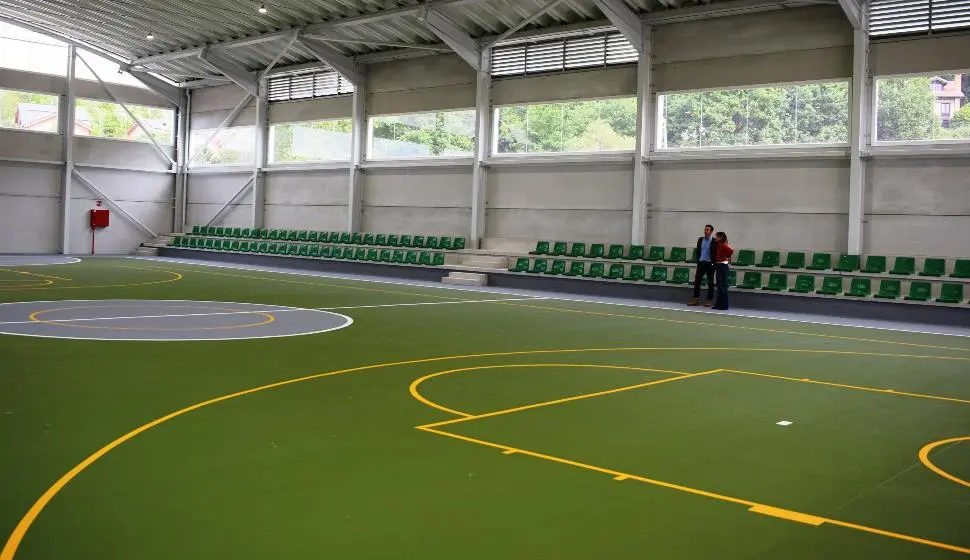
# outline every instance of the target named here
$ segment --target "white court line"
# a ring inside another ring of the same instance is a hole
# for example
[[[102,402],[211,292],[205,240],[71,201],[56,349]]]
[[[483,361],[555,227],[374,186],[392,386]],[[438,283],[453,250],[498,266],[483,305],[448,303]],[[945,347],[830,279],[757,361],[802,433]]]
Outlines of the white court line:
[[[363,309],[372,308],[399,307],[434,305],[501,302],[508,301],[519,301],[542,300],[547,298],[508,298],[506,299],[478,300],[467,300],[443,302],[428,302],[393,304],[319,308],[289,308],[265,310],[256,310],[204,313],[148,315],[109,317],[61,319],[15,321],[8,321],[0,322],[0,325],[34,324],[41,325],[55,323],[144,319],[167,318],[202,317],[249,314],[271,314],[298,311],[305,311],[310,312],[321,311]],[[64,312],[72,308],[65,308]],[[16,302],[20,303],[32,303],[30,302]]]
[[[701,309],[689,309],[646,303],[629,303],[618,301],[606,301],[598,298],[607,298],[611,296],[591,296],[587,299],[548,292],[540,292],[542,297],[548,300],[676,312],[681,313],[697,313],[715,317],[729,317],[776,321],[810,325],[873,330],[890,332],[962,338],[970,338],[970,334],[937,332],[915,328],[900,328],[771,316],[754,313],[744,313],[733,311],[717,313]],[[371,278],[359,278],[322,273],[303,272],[265,265],[239,265],[166,257],[145,257],[128,256],[124,258],[150,261],[161,264],[170,263],[256,272],[341,280],[349,282],[359,282],[398,285],[425,288],[481,293],[529,296],[521,290],[507,289],[503,291],[457,287]]]

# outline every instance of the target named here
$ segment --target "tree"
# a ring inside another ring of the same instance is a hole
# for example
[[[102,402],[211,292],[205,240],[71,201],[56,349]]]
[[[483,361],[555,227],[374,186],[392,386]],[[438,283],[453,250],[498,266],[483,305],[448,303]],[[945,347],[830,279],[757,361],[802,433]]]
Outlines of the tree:
[[[936,138],[940,136],[941,126],[934,109],[935,99],[933,95],[928,77],[916,77],[912,78],[888,79],[879,81],[877,110],[877,140],[882,141],[915,140]]]
[[[950,126],[955,128],[958,127],[970,127],[970,103],[966,104],[951,117]]]
[[[0,90],[0,127],[7,127],[12,128],[16,126],[16,115],[19,107],[23,104],[32,104],[43,105],[52,107],[55,112],[58,106],[58,100],[56,96],[37,93],[25,92],[9,90]]]
[[[500,108],[497,143],[499,153],[554,153],[574,151],[630,150],[635,147],[636,123],[636,98],[631,98],[614,99],[506,107]]]

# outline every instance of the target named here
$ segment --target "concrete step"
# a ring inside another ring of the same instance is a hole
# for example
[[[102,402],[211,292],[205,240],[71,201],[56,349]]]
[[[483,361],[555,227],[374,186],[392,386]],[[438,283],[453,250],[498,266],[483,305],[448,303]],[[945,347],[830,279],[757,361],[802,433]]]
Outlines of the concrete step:
[[[158,249],[154,247],[139,246],[135,251],[134,254],[140,256],[158,256]]]
[[[462,254],[459,259],[459,264],[465,266],[476,268],[495,269],[507,269],[509,260],[506,256],[487,255],[479,254]]]
[[[442,283],[454,285],[479,286],[483,286],[487,285],[487,274],[456,271],[451,271],[447,277],[442,278]]]

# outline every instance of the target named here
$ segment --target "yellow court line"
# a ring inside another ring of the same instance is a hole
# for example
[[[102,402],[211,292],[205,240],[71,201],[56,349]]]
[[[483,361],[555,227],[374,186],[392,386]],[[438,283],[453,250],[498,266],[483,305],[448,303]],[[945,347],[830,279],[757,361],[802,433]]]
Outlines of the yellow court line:
[[[888,344],[932,349],[970,352],[970,348],[962,348],[883,340],[804,332],[765,328],[719,323],[673,319],[657,317],[579,310],[527,304],[511,303],[500,302],[499,305],[505,305],[528,308],[600,316],[636,319],[687,325],[718,327],[779,334],[784,334],[850,341]],[[844,328],[852,328],[850,325]]]
[[[71,279],[67,278],[45,275],[18,270],[5,268],[0,268],[0,271],[12,272],[14,273],[33,276],[49,279],[60,280],[71,281]]]
[[[482,353],[426,358],[374,364],[306,376],[265,385],[211,399],[180,409],[141,426],[117,438],[90,455],[64,474],[37,499],[19,521],[0,552],[0,560],[13,560],[17,550],[27,532],[38,516],[50,502],[71,480],[113,449],[144,432],[177,417],[210,405],[251,394],[302,382],[338,375],[383,368],[453,360],[527,355],[564,354],[591,352],[641,352],[650,351],[659,352],[682,351],[705,352],[729,351],[750,352],[802,352],[802,350],[757,348],[672,348],[629,347],[619,348],[557,349]],[[892,357],[970,361],[970,358],[941,356],[919,356],[896,354],[866,354]],[[813,353],[841,355],[859,354],[845,351],[812,350]],[[178,277],[161,282],[172,282],[183,278],[178,273],[170,272]]]
[[[163,284],[182,280],[183,276],[179,273],[158,268],[144,268],[140,267],[120,266],[123,268],[128,268],[136,270],[144,270],[161,271],[173,275],[173,278],[157,281],[107,285],[88,285],[60,286],[20,287],[8,288],[0,287],[0,291],[48,290],[65,289],[84,289],[107,288],[115,288],[134,287]]]
[[[242,325],[207,327],[188,327],[184,328],[162,327],[117,327],[97,326],[86,324],[82,325],[75,322],[68,322],[56,319],[46,320],[37,319],[42,314],[68,310],[83,309],[99,309],[125,307],[131,307],[132,305],[95,305],[91,306],[79,306],[49,309],[36,311],[28,315],[29,321],[66,327],[107,330],[136,331],[174,331],[181,332],[237,329],[262,326],[272,323],[276,320],[275,315],[265,312],[252,312],[253,315],[265,317],[264,321]],[[179,308],[206,309],[231,312],[238,310],[226,308],[203,306],[176,305],[169,308]]]
[[[908,392],[862,386],[844,384],[815,380],[807,378],[798,378],[740,370],[724,369],[724,372],[732,373],[805,383],[855,390],[873,392],[883,394],[903,396],[952,402],[966,404],[970,404],[970,400],[951,397]]]
[[[237,278],[251,279],[267,281],[271,281],[275,283],[285,283],[340,288],[354,290],[420,297],[427,297],[436,299],[453,300],[461,300],[462,298],[446,296],[390,290],[352,286],[322,282],[317,282],[303,281],[270,277],[251,276],[245,275],[215,272],[192,269],[174,269],[187,273],[215,275]],[[159,268],[149,267],[150,269],[163,270]]]
[[[430,407],[451,414],[462,417],[472,417],[472,414],[449,408],[434,402],[424,397],[418,389],[421,384],[430,379],[446,375],[463,372],[490,369],[525,368],[536,367],[573,367],[628,370],[629,371],[641,371],[682,375],[688,375],[683,372],[645,368],[609,365],[593,364],[549,363],[536,364],[531,362],[526,364],[506,364],[472,367],[455,369],[429,374],[414,380],[409,387],[409,392],[413,398]]]
[[[919,459],[922,464],[933,472],[951,481],[966,487],[970,488],[970,482],[959,478],[939,468],[929,459],[929,455],[935,448],[940,446],[963,441],[970,441],[970,436],[961,436],[932,442],[924,446],[919,450],[918,455]]]
[[[438,435],[481,445],[501,450],[506,454],[519,454],[609,475],[619,481],[632,480],[660,487],[744,506],[751,512],[816,526],[826,523],[882,536],[966,554],[970,554],[970,548],[963,547],[890,531],[776,507],[744,499],[668,482],[559,457],[435,429],[428,426],[418,426],[417,429]]]

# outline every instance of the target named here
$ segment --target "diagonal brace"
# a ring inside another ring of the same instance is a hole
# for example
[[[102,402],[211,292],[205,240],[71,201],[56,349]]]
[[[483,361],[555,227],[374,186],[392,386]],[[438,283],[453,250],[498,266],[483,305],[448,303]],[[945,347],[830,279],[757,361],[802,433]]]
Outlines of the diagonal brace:
[[[208,227],[220,222],[225,212],[238,200],[249,192],[254,184],[255,176],[251,176],[247,181],[217,212],[204,226]]]
[[[300,44],[312,53],[317,59],[331,67],[338,73],[353,84],[357,86],[363,83],[363,75],[358,64],[353,60],[332,47],[307,36],[301,36],[299,39]]]
[[[642,25],[640,16],[627,6],[623,0],[594,0],[594,2],[599,9],[633,46],[639,53],[642,49],[643,41]]]
[[[226,58],[222,55],[209,49],[203,49],[199,56],[200,59],[241,87],[254,96],[258,96],[258,81],[255,75],[242,66]]]
[[[854,29],[861,29],[865,26],[866,13],[865,4],[859,0],[839,0],[839,3],[843,10],[848,20]]]
[[[114,208],[120,214],[133,224],[153,238],[157,237],[157,234],[143,223],[125,210],[115,200],[110,197],[85,177],[75,168],[72,175],[82,184]]]
[[[419,13],[418,18],[447,45],[476,71],[480,70],[481,54],[481,49],[478,42],[451,20],[438,12],[425,6]]]
[[[122,66],[121,69],[143,84],[151,91],[166,99],[173,107],[179,107],[181,100],[181,88],[171,85],[156,77],[144,71],[131,69],[130,66]]]

